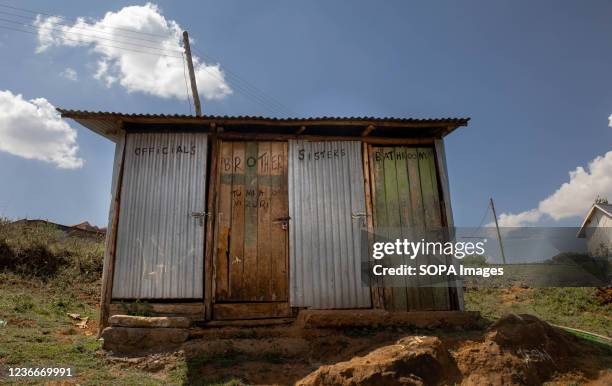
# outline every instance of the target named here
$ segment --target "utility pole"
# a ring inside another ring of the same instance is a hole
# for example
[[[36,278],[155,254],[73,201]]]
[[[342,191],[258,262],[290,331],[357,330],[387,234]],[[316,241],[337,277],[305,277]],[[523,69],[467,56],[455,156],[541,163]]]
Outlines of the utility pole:
[[[492,211],[495,223],[498,239],[502,257],[503,263],[506,264],[506,260],[504,251],[503,246],[502,238],[500,232],[496,213],[493,200],[491,196],[490,198],[490,204]]]
[[[185,51],[189,73],[192,93],[196,114],[197,117],[202,115],[201,107],[196,81],[192,59],[189,41],[188,32],[184,30],[183,35],[183,43]]]

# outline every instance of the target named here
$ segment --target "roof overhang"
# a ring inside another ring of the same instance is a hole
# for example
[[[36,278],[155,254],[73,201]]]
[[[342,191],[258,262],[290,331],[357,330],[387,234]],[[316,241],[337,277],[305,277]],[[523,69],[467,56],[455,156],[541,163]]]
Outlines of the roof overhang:
[[[586,229],[592,217],[596,210],[600,210],[603,213],[612,218],[612,211],[611,211],[602,205],[596,204],[594,204],[590,209],[581,225],[577,235],[578,238],[582,238],[586,237]]]
[[[307,135],[361,137],[365,136],[395,138],[442,138],[461,126],[466,126],[471,118],[451,118],[429,119],[398,118],[354,117],[279,118],[243,116],[207,116],[140,114],[127,114],[112,112],[91,112],[57,108],[63,118],[71,118],[83,126],[115,142],[122,130],[158,130],[179,129],[213,131],[221,126],[225,132],[286,134],[297,135]]]

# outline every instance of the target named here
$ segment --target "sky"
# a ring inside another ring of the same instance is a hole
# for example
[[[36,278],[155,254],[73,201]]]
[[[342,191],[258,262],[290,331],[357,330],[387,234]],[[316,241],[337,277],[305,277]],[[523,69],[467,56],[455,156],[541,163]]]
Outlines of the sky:
[[[502,225],[577,226],[597,195],[612,199],[612,129],[608,120],[612,113],[612,3],[608,1],[384,1],[159,1],[150,3],[129,1],[0,1],[0,161],[0,216],[12,218],[42,218],[67,225],[87,221],[104,227],[107,223],[114,144],[71,121],[58,119],[54,107],[134,113],[190,113],[179,42],[182,29],[189,30],[204,113],[213,115],[320,116],[361,116],[431,118],[442,117],[472,117],[468,127],[459,128],[445,139],[455,224],[475,227],[483,220],[489,197],[493,197]]]

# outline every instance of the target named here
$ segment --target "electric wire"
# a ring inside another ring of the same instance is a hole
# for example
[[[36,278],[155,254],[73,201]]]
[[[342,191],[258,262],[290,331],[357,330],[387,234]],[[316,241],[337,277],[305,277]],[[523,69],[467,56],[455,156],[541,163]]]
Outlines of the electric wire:
[[[159,56],[176,59],[181,59],[184,67],[184,57],[182,51],[164,49],[140,44],[136,45],[139,48],[151,49],[153,52],[132,48],[138,43],[134,43],[107,38],[94,35],[89,35],[72,31],[66,31],[58,28],[38,26],[32,24],[28,25],[18,21],[0,18],[1,21],[18,24],[23,27],[29,27],[36,30],[55,30],[69,36],[82,36],[93,38],[101,39],[115,43],[121,44],[121,46],[114,45],[97,42],[84,42],[80,39],[72,39],[63,35],[61,39],[82,43],[88,43],[111,48],[145,54]],[[222,82],[228,81],[236,90],[242,93],[248,98],[257,103],[269,111],[275,114],[288,115],[295,115],[286,106],[274,98],[268,95],[224,66],[223,72],[229,79],[225,79],[221,78],[204,66],[204,68],[210,76]],[[70,20],[62,16],[22,9],[21,8],[8,6],[0,3],[0,7],[21,10],[32,13],[54,16],[66,20]],[[37,33],[33,31],[14,28],[8,26],[0,25],[0,28],[25,33],[37,35]],[[198,50],[192,50],[209,62],[218,61]],[[134,39],[153,42],[156,42],[152,40],[131,37],[116,34],[129,39]],[[162,53],[169,52],[181,53],[181,57]],[[141,32],[122,28],[114,27],[112,28],[128,31],[134,33]],[[0,13],[26,18],[28,17],[0,11]],[[91,31],[102,33],[109,33],[106,31],[102,31],[92,27]],[[157,36],[164,37],[163,35],[153,34]],[[76,27],[66,25],[71,28],[78,28]],[[191,112],[191,101],[189,101],[190,105]]]
[[[155,40],[138,37],[130,36],[114,32],[109,32],[105,30],[89,25],[86,27],[69,24],[57,21],[51,21],[51,24],[57,25],[64,26],[74,29],[78,29],[86,31],[91,31],[104,34],[106,35],[123,37],[127,39],[141,41],[155,43],[160,43],[164,41],[164,39],[157,39]],[[0,10],[0,14],[21,18],[31,22],[36,22],[37,18],[1,11]],[[118,27],[107,26],[115,29]],[[49,22],[49,18],[45,21]],[[167,38],[167,35],[162,37]]]
[[[189,88],[187,80],[186,69],[186,59],[184,54],[183,57],[183,72],[186,90],[186,97],[189,107],[189,111],[190,115],[192,114],[192,110],[190,97]],[[195,100],[194,103],[195,105]]]
[[[259,104],[268,111],[273,114],[284,115],[292,115],[278,108],[270,106],[263,98],[250,91],[238,83],[230,81],[231,86],[238,91],[244,94],[248,99]],[[170,59],[183,60],[183,56],[175,56],[158,53],[139,50],[123,47],[100,43],[96,43],[96,45],[144,54],[148,55],[165,57]],[[34,35],[39,35],[33,31],[19,29],[7,26],[0,25],[0,28]],[[228,81],[218,76],[206,66],[202,68],[212,77],[222,82]],[[81,43],[82,41],[77,39],[73,39],[66,37],[62,37],[62,39]]]
[[[129,45],[138,48],[146,48],[156,50],[160,52],[169,52],[173,53],[182,54],[182,51],[176,50],[171,50],[135,43],[107,38],[96,35],[90,35],[82,33],[76,32],[66,31],[61,29],[50,27],[43,26],[39,26],[32,24],[28,24],[3,18],[0,17],[0,21],[16,24],[21,26],[35,29],[40,30],[50,30],[57,31],[65,35],[78,36],[82,36],[88,38],[100,39],[116,43],[121,44]],[[92,43],[86,41],[84,43]]]
[[[55,15],[39,11],[22,8],[12,6],[0,3],[0,7],[2,7],[20,11],[38,15],[40,14],[51,17],[56,17],[65,20],[78,21],[78,19],[65,17],[60,15]],[[111,27],[124,31],[137,34],[141,34],[153,36],[165,37],[165,35],[158,34],[141,31],[136,30],[122,27],[110,26]]]

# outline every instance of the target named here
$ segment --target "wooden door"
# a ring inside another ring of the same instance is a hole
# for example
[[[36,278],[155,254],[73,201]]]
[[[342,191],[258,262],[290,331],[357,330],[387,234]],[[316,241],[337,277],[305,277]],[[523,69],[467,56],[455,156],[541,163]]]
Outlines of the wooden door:
[[[262,317],[286,316],[288,312],[288,207],[287,176],[287,142],[267,141],[222,141],[220,145],[217,241],[217,249],[214,264],[215,304],[213,308],[213,319],[244,319]]]
[[[369,146],[370,161],[369,165],[372,178],[372,194],[375,236],[386,239],[405,238],[417,241],[424,237],[426,230],[440,229],[442,225],[442,217],[435,159],[435,154],[432,148],[422,148],[398,146],[390,147],[379,147]],[[406,287],[385,286],[383,293],[385,308],[393,310],[450,310],[449,289],[444,287],[433,287],[434,282],[426,276],[419,277],[404,277]],[[427,264],[425,258],[417,258],[416,264]],[[415,265],[414,261],[406,261],[403,263]]]

